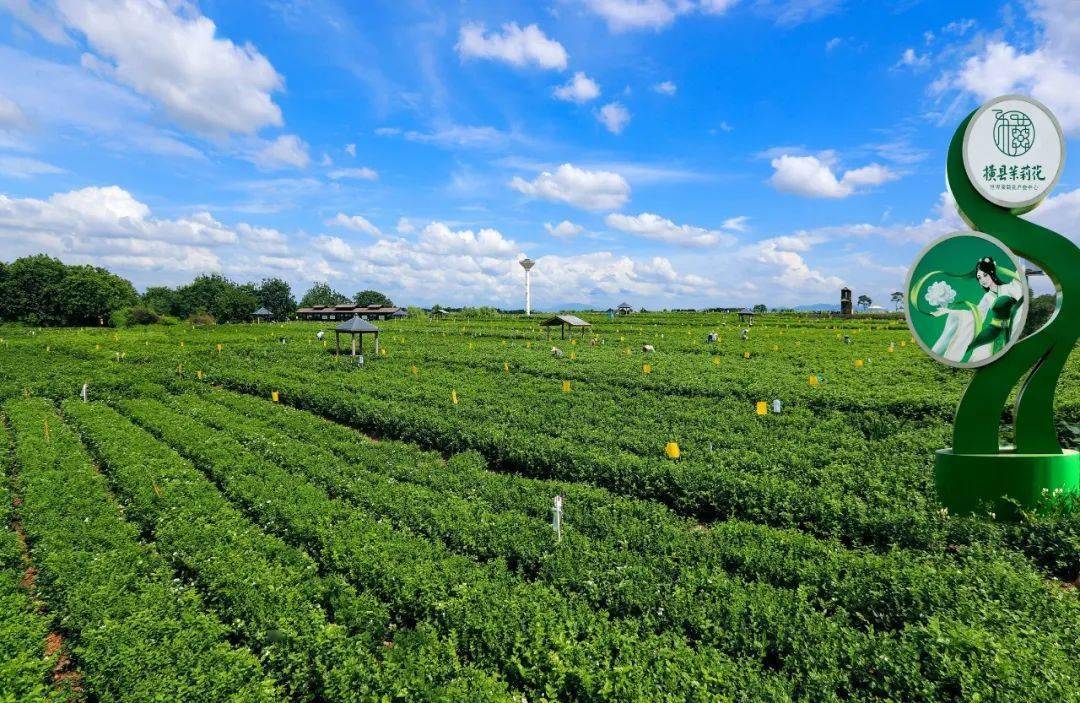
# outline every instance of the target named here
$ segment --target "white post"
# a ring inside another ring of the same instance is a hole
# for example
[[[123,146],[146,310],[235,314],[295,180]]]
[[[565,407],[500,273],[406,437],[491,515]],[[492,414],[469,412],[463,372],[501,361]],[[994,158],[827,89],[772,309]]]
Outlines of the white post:
[[[530,273],[532,268],[535,264],[534,260],[526,258],[519,261],[519,263],[526,272],[526,303],[525,308],[526,316],[531,316],[531,282]]]
[[[84,383],[82,387],[81,396],[82,400],[84,403],[88,401],[88,383]]]
[[[561,542],[561,524],[563,509],[563,497],[558,495],[554,497],[552,513],[553,513],[552,525],[557,537],[557,542]]]

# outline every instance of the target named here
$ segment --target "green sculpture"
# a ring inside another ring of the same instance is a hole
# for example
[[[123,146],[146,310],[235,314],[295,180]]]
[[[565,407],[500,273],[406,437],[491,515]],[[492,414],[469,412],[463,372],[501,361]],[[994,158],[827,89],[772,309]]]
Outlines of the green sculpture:
[[[967,300],[976,331],[953,366],[977,367],[956,411],[952,448],[938,451],[935,463],[935,481],[941,503],[953,514],[994,512],[999,519],[1016,518],[1019,509],[1035,508],[1047,493],[1080,491],[1080,454],[1061,447],[1058,441],[1053,409],[1056,386],[1066,361],[1080,336],[1080,249],[1067,238],[1018,216],[1036,206],[1058,180],[1064,161],[1064,140],[1052,113],[1036,101],[1014,95],[995,99],[967,117],[954,134],[947,158],[947,183],[963,218],[976,232],[951,235],[929,247],[926,256],[949,239],[969,239],[982,243],[982,255],[973,272],[990,298],[983,308]],[[1027,337],[1018,338],[1026,308],[1026,276],[1017,259],[1021,257],[1038,265],[1056,283],[1058,307],[1048,323]],[[923,348],[945,363],[950,363],[943,347],[927,347],[926,307],[918,299],[949,297],[942,287],[930,294],[933,276],[909,286],[908,322]],[[1000,422],[1013,388],[1022,382],[1014,403],[1015,447],[999,447]],[[1021,109],[1024,120],[1006,126],[1019,130],[1019,137],[1004,143],[1025,147],[1002,149],[1002,114],[1012,116]],[[1044,179],[1002,184],[996,174],[1014,172],[1040,172]],[[941,269],[920,259],[913,270],[928,266],[940,274]],[[987,177],[995,160],[1004,162]],[[948,311],[936,317],[953,317]]]

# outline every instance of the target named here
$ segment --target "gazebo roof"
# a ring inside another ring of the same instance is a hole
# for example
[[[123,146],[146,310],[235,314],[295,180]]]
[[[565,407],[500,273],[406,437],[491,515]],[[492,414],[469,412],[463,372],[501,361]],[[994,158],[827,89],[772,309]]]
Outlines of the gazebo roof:
[[[617,306],[619,309],[628,308],[632,309],[632,306],[626,302],[622,302],[624,303],[621,303]]]
[[[336,332],[351,333],[376,333],[380,330],[369,322],[359,317],[359,315],[355,315],[352,318],[336,327]]]
[[[257,316],[268,316],[266,317],[272,316],[272,312],[264,307],[260,307],[250,315]]]
[[[740,315],[753,315],[755,314],[753,310],[749,308],[744,308],[738,311],[739,316]]]
[[[567,325],[571,327],[589,327],[591,324],[573,315],[557,315],[541,323],[542,326]]]

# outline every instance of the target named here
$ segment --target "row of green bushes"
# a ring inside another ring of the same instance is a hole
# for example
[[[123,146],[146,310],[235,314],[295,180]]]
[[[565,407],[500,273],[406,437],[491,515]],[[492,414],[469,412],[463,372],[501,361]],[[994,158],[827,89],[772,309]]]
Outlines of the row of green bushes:
[[[654,631],[679,630],[693,640],[741,658],[758,658],[759,666],[776,666],[795,683],[795,697],[812,699],[872,697],[945,700],[957,689],[962,699],[1008,689],[993,658],[1005,656],[1032,675],[1049,661],[1041,652],[1062,652],[1059,666],[1079,655],[1080,605],[1064,593],[1048,593],[1038,575],[983,549],[968,550],[955,560],[902,551],[885,557],[848,551],[804,536],[741,530],[743,539],[733,544],[734,529],[709,538],[672,515],[576,486],[561,486],[484,472],[474,454],[445,461],[404,444],[364,442],[350,431],[306,413],[275,408],[269,402],[214,391],[215,404],[185,394],[171,404],[239,440],[244,447],[322,487],[368,514],[440,541],[455,551],[485,560],[505,559],[511,569],[620,618],[635,618]],[[963,631],[965,637],[977,638],[993,656],[971,655],[935,641],[930,632]],[[558,489],[565,489],[569,509],[562,543],[556,544],[546,514]],[[974,686],[935,663],[966,657],[965,666],[980,683]],[[1015,636],[1016,618],[1030,618],[1047,628],[1040,635]],[[752,583],[733,580],[727,570],[735,560],[744,566],[730,570]],[[1066,664],[1060,673],[1066,677],[1080,672]],[[762,538],[759,545],[746,541],[752,535]],[[576,529],[580,515],[585,531]]]
[[[369,595],[357,593],[339,578],[322,578],[314,561],[306,554],[261,531],[227,501],[215,487],[188,462],[109,407],[94,403],[66,402],[63,407],[126,502],[126,516],[153,534],[157,547],[169,556],[176,570],[189,574],[217,611],[261,657],[263,665],[280,683],[291,701],[361,701],[398,699],[451,700],[460,695],[471,700],[511,701],[503,685],[457,660],[451,644],[434,636],[429,627],[391,632],[386,605]]]
[[[23,562],[22,548],[16,533],[12,528],[15,517],[13,510],[13,497],[9,487],[11,479],[11,441],[6,427],[0,423],[0,701],[7,703],[35,700],[44,701],[61,692],[54,692],[50,685],[50,675],[58,654],[45,655],[45,642],[48,631],[48,620],[38,609],[24,580],[29,565]]]
[[[157,551],[141,542],[139,531],[123,520],[104,478],[94,468],[77,435],[60,419],[51,403],[38,399],[11,401],[4,408],[15,430],[15,454],[22,504],[19,513],[37,572],[37,586],[60,630],[69,637],[84,686],[100,700],[141,702],[175,700],[249,702],[282,700],[250,650],[230,645],[228,628],[205,612],[203,603],[195,590],[180,583]]]
[[[486,670],[497,671],[530,700],[591,701],[646,701],[787,700],[790,685],[783,677],[731,659],[708,647],[693,648],[678,634],[650,634],[634,623],[613,621],[577,598],[567,598],[543,584],[523,582],[499,560],[481,563],[450,553],[445,547],[370,516],[273,463],[254,456],[235,440],[212,430],[153,400],[119,401],[122,411],[208,472],[234,502],[241,504],[267,529],[308,550],[327,572],[339,573],[363,591],[371,591],[387,603],[401,626],[430,620],[445,634],[453,633],[461,655]]]

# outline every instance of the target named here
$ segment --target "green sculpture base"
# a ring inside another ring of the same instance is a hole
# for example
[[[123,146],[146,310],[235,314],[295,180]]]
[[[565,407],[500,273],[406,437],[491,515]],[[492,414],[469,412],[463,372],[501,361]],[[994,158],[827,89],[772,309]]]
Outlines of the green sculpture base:
[[[999,454],[957,455],[950,449],[937,450],[935,464],[935,482],[940,502],[952,515],[985,514],[987,510],[992,511],[998,520],[1014,520],[1019,517],[1017,507],[1003,498],[1007,496],[1026,508],[1035,507],[1043,497],[1043,491],[1053,492],[1058,489],[1067,492],[1080,490],[1080,453],[1074,450],[1063,450],[1063,454],[1016,454],[1012,448],[1002,448]]]

